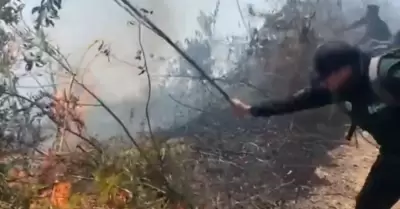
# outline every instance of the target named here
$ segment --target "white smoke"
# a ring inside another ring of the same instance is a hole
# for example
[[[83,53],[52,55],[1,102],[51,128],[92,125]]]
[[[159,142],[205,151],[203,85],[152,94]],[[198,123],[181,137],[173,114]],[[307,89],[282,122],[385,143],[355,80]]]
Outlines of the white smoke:
[[[181,69],[168,68],[168,62],[152,61],[149,66],[153,76],[152,83],[153,87],[151,108],[150,110],[153,128],[166,127],[184,122],[197,114],[190,112],[187,108],[183,108],[170,98],[169,94],[175,95],[179,99],[188,104],[200,108],[208,103],[204,99],[204,90],[206,84],[195,81],[191,82],[188,78],[174,78],[164,79],[156,76],[174,75],[181,76],[184,70],[192,76],[197,76],[196,71],[186,64],[182,64]],[[145,75],[137,76],[139,71],[125,66],[108,64],[104,61],[95,63],[94,68],[102,69],[104,72],[92,72],[95,82],[96,89],[108,102],[117,114],[131,128],[132,132],[141,131],[141,124],[144,118],[144,110],[147,94],[147,81]],[[237,5],[227,1],[221,1],[220,10],[216,21],[213,39],[202,37],[203,42],[198,44],[191,44],[192,52],[188,52],[197,62],[201,62],[208,57],[206,48],[201,53],[201,48],[205,46],[205,42],[209,42],[213,59],[215,63],[211,69],[207,69],[210,76],[221,76],[228,73],[235,66],[227,58],[230,46],[237,51],[235,44],[225,39],[229,36],[241,37],[240,45],[245,43],[245,37],[248,32],[242,21]],[[194,37],[196,30],[202,30],[198,20],[201,10],[206,14],[212,13],[215,8],[216,0],[201,1],[196,3],[179,0],[169,0],[168,3],[160,4],[147,1],[134,4],[155,12],[151,19],[173,39],[179,41],[184,45],[184,39]],[[180,58],[169,45],[151,32],[146,30],[143,41],[146,53],[168,58],[170,60]],[[109,136],[120,132],[119,126],[102,110],[93,110],[88,119],[90,127],[101,135]],[[113,44],[114,53],[126,60],[133,62],[134,54],[138,48],[137,41],[137,32],[136,28],[130,28],[128,34],[120,34],[122,38],[128,37],[124,42],[115,40]],[[268,8],[268,4],[259,0],[239,1],[245,15],[248,3],[256,4],[263,8]],[[118,27],[127,27],[121,20]],[[246,24],[254,20],[245,18]],[[237,53],[229,58],[239,57]],[[263,22],[258,20],[258,24]],[[105,29],[109,25],[104,25]],[[129,117],[133,115],[133,120]]]
[[[137,41],[137,28],[128,26],[126,22],[131,18],[111,0],[71,0],[65,1],[60,20],[55,29],[50,31],[50,35],[66,54],[71,54],[70,58],[72,63],[77,64],[88,45],[96,39],[102,39],[111,44],[113,53],[121,59],[132,62],[139,47]],[[119,62],[114,61],[109,64],[106,59],[101,59],[92,64],[90,68],[88,84],[95,87],[96,91],[128,126],[133,133],[140,131],[144,116],[144,107],[147,95],[147,81],[144,75],[138,76],[138,70]],[[209,43],[214,64],[212,68],[208,70],[209,74],[217,77],[231,73],[236,65],[234,61],[239,59],[244,51],[249,26],[260,28],[264,20],[260,18],[251,18],[247,13],[247,5],[252,4],[258,11],[271,11],[279,9],[285,1],[238,0],[244,16],[243,20],[234,0],[221,0],[213,38],[202,37],[204,41]],[[196,113],[179,105],[167,95],[171,94],[185,103],[200,108],[204,107],[209,102],[203,99],[211,95],[205,95],[205,84],[184,79],[164,79],[156,76],[172,74],[176,75],[197,76],[196,72],[188,66],[178,69],[171,67],[167,61],[152,61],[149,66],[153,77],[153,95],[150,113],[153,127],[166,127],[185,122],[191,117],[195,117]],[[212,13],[218,0],[187,1],[183,0],[170,0],[162,1],[136,0],[133,4],[153,11],[152,20],[174,40],[184,43],[184,39],[195,37],[195,30],[201,30],[198,20],[201,11],[207,14]],[[104,136],[110,136],[120,132],[120,128],[105,111],[98,109],[93,109],[88,116],[89,127],[97,133]],[[149,31],[144,31],[143,40],[146,53],[164,57],[170,60],[179,57],[170,46]],[[364,14],[366,1],[343,1],[341,16],[345,15],[344,19],[349,23]],[[389,23],[393,31],[400,29],[396,22],[397,15],[396,11],[400,4],[381,0],[376,2],[381,5],[382,18]],[[201,42],[190,56],[198,56],[196,61],[201,62],[206,55],[198,53],[205,44]],[[259,77],[258,71],[248,75],[253,79]],[[230,51],[236,52],[228,59]],[[244,27],[243,22],[248,25]]]

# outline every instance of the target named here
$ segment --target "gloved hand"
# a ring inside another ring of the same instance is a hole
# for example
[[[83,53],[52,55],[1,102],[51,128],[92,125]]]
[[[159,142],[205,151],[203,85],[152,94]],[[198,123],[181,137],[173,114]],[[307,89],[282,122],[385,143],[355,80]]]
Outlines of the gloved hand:
[[[232,107],[235,115],[241,117],[243,117],[247,115],[248,115],[252,114],[250,113],[251,105],[247,104],[236,98],[235,98],[231,100],[233,104]]]

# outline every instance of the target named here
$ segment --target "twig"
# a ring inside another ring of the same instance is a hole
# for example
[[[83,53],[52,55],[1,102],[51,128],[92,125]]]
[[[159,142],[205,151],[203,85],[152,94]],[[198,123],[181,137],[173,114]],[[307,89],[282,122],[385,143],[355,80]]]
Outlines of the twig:
[[[110,57],[117,61],[125,64],[132,67],[139,68],[139,66],[135,64],[129,62],[119,58],[114,54],[111,54]]]
[[[263,159],[265,156],[258,155],[254,153],[248,152],[236,151],[224,149],[216,149],[208,148],[200,146],[192,145],[193,146],[189,146],[194,150],[200,152],[208,151],[213,153],[215,152],[220,154],[218,155],[222,155],[239,156],[248,156],[256,158],[258,161],[263,162],[268,161],[268,159]]]
[[[131,141],[140,154],[142,155],[144,159],[154,170],[160,174],[166,187],[170,194],[175,196],[182,200],[184,199],[184,195],[183,195],[178,192],[173,188],[171,186],[164,174],[159,169],[149,157],[146,153],[131,134],[126,126],[118,116],[107,106],[103,100],[99,97],[85,85],[79,81],[73,76],[72,78],[76,84],[84,90],[98,102],[100,106],[104,108],[121,127],[126,135]],[[72,69],[68,61],[64,55],[57,49],[53,47],[50,43],[44,41],[43,39],[45,47],[41,47],[43,51],[44,51],[60,65],[65,71],[71,75],[76,75],[71,69]],[[190,208],[195,208],[191,205],[190,203]],[[71,133],[73,131],[69,130]],[[61,57],[57,57],[57,55]]]
[[[52,87],[56,84],[47,84],[49,85],[34,86],[26,86],[16,85],[16,88],[20,88],[31,89],[36,89],[46,87]],[[59,83],[59,85],[69,84],[67,82],[65,83]]]
[[[77,79],[73,77],[74,82],[80,87],[83,89],[98,102],[100,106],[106,110],[119,125],[120,125],[124,132],[138,150],[139,152],[143,154],[145,153],[136,141],[120,118],[107,106],[103,100],[99,97],[85,85],[77,80]],[[71,70],[69,63],[63,55],[58,50],[53,47],[48,43],[45,44],[48,44],[48,47],[55,51],[58,55],[62,57],[61,60],[52,53],[46,50],[45,51],[47,54],[60,64],[60,65],[64,70],[72,75],[74,75],[74,74]]]
[[[251,33],[249,28],[245,21],[245,19],[240,5],[239,0],[236,0],[236,2],[237,8],[241,18],[242,23],[245,28],[247,33],[248,33],[249,37],[251,36]]]
[[[53,116],[47,111],[41,105],[34,101],[24,96],[17,94],[8,92],[4,92],[4,94],[11,96],[14,96],[28,102],[32,105],[35,106],[40,109],[42,113],[46,115],[52,121],[57,125],[59,125],[57,120],[55,120]],[[89,144],[99,152],[101,153],[103,152],[102,149],[95,144],[90,139],[85,137],[78,133],[68,128],[65,130],[76,136],[80,138]]]
[[[211,113],[205,110],[199,108],[193,107],[189,105],[185,104],[180,101],[176,99],[170,94],[168,95],[171,99],[172,100],[178,104],[189,109],[195,110],[200,112],[205,113],[211,114]]]
[[[153,141],[154,141],[154,136],[152,131],[151,120],[150,122],[149,107],[151,98],[152,86],[150,73],[148,68],[147,59],[142,42],[142,35],[141,24],[139,24],[138,27],[138,35],[139,45],[141,49],[141,52],[143,56],[143,60],[144,70],[145,71],[148,83],[148,92],[146,104],[145,109],[145,114],[149,131],[150,136]],[[155,145],[156,145],[155,141],[154,144]]]
[[[150,117],[149,108],[150,103],[151,99],[152,87],[151,77],[148,66],[147,62],[147,58],[142,41],[142,24],[138,24],[138,38],[139,44],[143,58],[143,64],[144,70],[146,74],[148,85],[148,90],[147,99],[145,107],[145,115],[150,136],[151,141],[152,140],[153,144],[158,152],[160,148],[157,143],[154,136],[152,129]],[[161,152],[158,153],[158,159],[162,164],[162,160],[163,158]],[[161,170],[162,168],[164,166],[161,166]]]
[[[146,103],[145,112],[147,123],[149,129],[149,133],[152,141],[153,141],[153,146],[156,146],[156,150],[160,150],[155,139],[153,134],[152,129],[149,113],[149,106],[150,104],[152,87],[151,82],[151,78],[147,63],[147,59],[142,42],[142,33],[141,28],[142,24],[138,24],[138,35],[139,43],[143,57],[144,70],[147,76],[148,86],[148,95]],[[184,196],[183,195],[173,189],[162,171],[165,168],[161,164],[160,169],[161,169],[160,173],[167,188],[167,190],[177,195],[182,198]],[[159,163],[162,163],[163,161],[162,153],[160,152],[159,151],[158,156]],[[149,159],[148,162],[150,163]]]
[[[136,15],[139,19],[146,23],[153,32],[163,39],[171,46],[190,64],[213,86],[220,92],[227,102],[229,102],[232,106],[233,104],[228,94],[212,80],[198,64],[189,56],[172,41],[169,37],[150,20],[137,9],[127,0],[121,0],[121,1],[125,6],[129,8],[132,13]],[[116,2],[118,4],[117,0],[115,0]]]
[[[126,135],[131,141],[135,147],[148,164],[157,172],[161,175],[166,186],[170,193],[181,199],[183,199],[184,196],[173,189],[164,175],[149,157],[139,144],[136,141],[120,118],[107,106],[103,100],[99,97],[85,85],[77,80],[73,75],[76,74],[71,70],[72,68],[66,58],[58,49],[54,47],[49,43],[43,40],[42,44],[41,49],[45,52],[59,64],[62,69],[63,69],[72,76],[74,82],[80,87],[84,90],[98,102],[100,106],[104,108],[121,127]],[[99,148],[93,144],[88,138],[84,139],[95,148]],[[68,130],[69,132],[82,138],[82,136],[71,130]],[[43,110],[44,110],[40,105],[34,104]],[[48,115],[51,120],[56,121],[49,115]],[[29,101],[31,100],[27,98],[23,98]],[[101,148],[98,152],[102,152]],[[45,114],[49,114],[48,113],[44,111]]]
[[[235,81],[232,79],[230,79],[222,77],[217,78],[213,77],[210,78],[215,81],[219,81],[228,84],[232,84],[237,83],[245,85],[257,91],[262,95],[265,97],[268,97],[268,94],[263,90],[252,84],[248,82],[239,80],[240,81]],[[195,76],[177,75],[153,75],[153,77],[157,77],[174,78],[183,78],[201,80],[199,81],[203,80],[203,78],[199,76]]]

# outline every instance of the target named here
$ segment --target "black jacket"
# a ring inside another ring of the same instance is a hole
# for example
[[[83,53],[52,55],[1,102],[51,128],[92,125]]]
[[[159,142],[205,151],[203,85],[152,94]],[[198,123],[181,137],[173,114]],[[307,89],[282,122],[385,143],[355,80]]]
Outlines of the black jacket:
[[[347,29],[348,30],[357,28],[365,25],[366,26],[365,37],[363,37],[364,41],[369,38],[371,38],[382,41],[388,41],[391,37],[392,35],[390,30],[387,24],[381,18],[377,16],[375,17],[370,17],[366,16],[351,24]]]
[[[363,129],[370,133],[381,147],[381,152],[389,152],[400,155],[400,106],[389,106],[379,102],[370,86],[367,73],[367,67],[364,67],[357,81],[337,94],[333,95],[325,88],[316,86],[303,89],[291,97],[281,100],[267,101],[254,106],[250,110],[252,115],[256,117],[261,116],[266,117],[276,115],[281,115],[298,111],[321,107],[332,104],[347,103],[347,107],[352,106],[347,112],[353,123]]]

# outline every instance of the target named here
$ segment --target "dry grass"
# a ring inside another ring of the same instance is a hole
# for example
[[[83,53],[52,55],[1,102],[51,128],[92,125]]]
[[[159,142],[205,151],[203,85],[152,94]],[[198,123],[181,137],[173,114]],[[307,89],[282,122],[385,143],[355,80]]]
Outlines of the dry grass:
[[[188,157],[188,149],[185,145],[178,142],[174,143],[163,143],[159,152],[152,146],[148,144],[142,147],[146,158],[135,149],[120,150],[117,155],[113,152],[100,154],[93,151],[89,152],[79,152],[59,154],[50,153],[46,156],[41,157],[34,161],[40,165],[36,168],[22,169],[24,162],[3,171],[1,201],[15,208],[48,208],[50,204],[56,204],[54,195],[60,195],[66,191],[54,191],[65,182],[71,184],[71,193],[65,197],[68,201],[68,208],[179,208],[179,205],[187,205],[191,196],[188,180],[192,177],[192,170],[186,167],[185,161]]]

